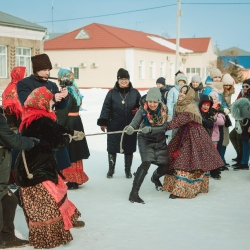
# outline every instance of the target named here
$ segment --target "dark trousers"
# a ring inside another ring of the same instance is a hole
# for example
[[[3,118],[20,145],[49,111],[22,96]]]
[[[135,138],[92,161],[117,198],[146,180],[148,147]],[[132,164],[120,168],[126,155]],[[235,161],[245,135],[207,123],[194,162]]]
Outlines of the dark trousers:
[[[242,155],[241,164],[246,164],[248,165],[250,153],[250,144],[249,146],[248,141],[244,140],[242,140],[243,150]]]
[[[242,142],[239,134],[236,132],[235,128],[230,132],[229,137],[229,138],[233,146],[237,153],[238,158],[240,155],[241,157],[242,151]]]
[[[1,200],[0,205],[0,229],[1,233],[0,236],[0,240],[6,241],[10,241],[15,239],[14,225],[14,221],[17,204],[17,198],[10,190],[8,195],[7,193]]]
[[[164,175],[168,173],[168,165],[158,165],[157,172],[159,174],[163,176]],[[140,167],[146,170],[147,172],[149,168],[150,168],[151,162],[147,161],[145,161],[141,163]]]

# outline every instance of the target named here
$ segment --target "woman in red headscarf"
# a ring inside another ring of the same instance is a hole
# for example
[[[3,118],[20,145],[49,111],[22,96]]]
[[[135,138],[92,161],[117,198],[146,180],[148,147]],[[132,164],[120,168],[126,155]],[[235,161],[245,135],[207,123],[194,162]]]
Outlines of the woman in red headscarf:
[[[14,67],[11,72],[11,81],[8,85],[4,91],[2,95],[2,104],[4,108],[4,112],[7,119],[7,121],[9,125],[12,130],[18,130],[18,128],[21,122],[22,110],[22,108],[19,99],[18,101],[17,88],[17,84],[20,80],[24,78],[26,71],[26,67],[22,66],[17,66],[19,67]]]
[[[2,103],[4,110],[4,114],[7,120],[9,127],[13,130],[17,132],[20,124],[21,122],[22,111],[22,107],[20,101],[18,100],[17,89],[17,84],[20,80],[24,78],[26,73],[26,67],[22,66],[17,66],[19,67],[14,67],[11,72],[11,81],[8,85],[4,91],[2,95]],[[17,188],[16,183],[14,176],[13,170],[14,168],[13,159],[11,168],[12,170],[10,174],[9,184],[11,189],[13,189]],[[16,159],[17,153],[20,151],[16,150],[13,150],[12,154],[12,158]]]
[[[67,187],[62,178],[55,159],[55,151],[61,149],[72,140],[74,134],[74,140],[82,140],[84,136],[83,132],[76,131],[63,127],[56,122],[56,116],[52,108],[54,104],[53,95],[46,87],[41,87],[33,90],[24,103],[22,121],[19,129],[22,135],[27,135],[38,138],[40,142],[37,146],[28,151],[20,152],[16,161],[15,168],[17,180],[20,187],[19,189],[21,201],[24,212],[29,229],[29,243],[36,248],[52,248],[69,242],[73,239],[69,229],[73,227],[80,227],[84,226],[84,222],[77,220],[81,214],[74,205],[67,199]]]

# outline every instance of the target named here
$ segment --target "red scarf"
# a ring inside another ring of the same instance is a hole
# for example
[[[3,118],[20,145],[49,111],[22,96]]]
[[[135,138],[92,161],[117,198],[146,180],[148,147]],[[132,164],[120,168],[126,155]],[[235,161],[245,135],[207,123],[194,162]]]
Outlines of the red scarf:
[[[19,99],[18,101],[17,87],[16,87],[18,82],[24,78],[26,70],[26,67],[20,66],[18,67],[14,67],[11,72],[11,81],[8,85],[4,91],[2,95],[2,104],[5,110],[8,108],[10,113],[9,112],[10,115],[14,113],[15,114],[17,119],[21,119],[22,113],[22,109]]]
[[[27,98],[24,104],[23,111],[22,122],[19,128],[20,132],[25,128],[27,128],[32,122],[33,121],[43,117],[47,117],[53,120],[54,121],[56,121],[56,116],[54,112],[50,112],[50,100],[52,100],[53,96],[53,94],[45,87],[41,87],[32,91],[30,95]]]
[[[205,104],[209,105],[210,108],[211,104],[211,103],[207,101],[204,101],[201,106],[201,108],[200,108],[202,112],[206,113],[209,112],[209,108],[208,110],[204,110],[202,107],[203,104]]]

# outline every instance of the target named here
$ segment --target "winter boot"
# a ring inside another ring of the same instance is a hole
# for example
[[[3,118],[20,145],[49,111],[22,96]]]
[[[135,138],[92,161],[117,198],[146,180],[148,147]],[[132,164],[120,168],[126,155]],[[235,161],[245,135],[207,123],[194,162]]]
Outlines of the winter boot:
[[[233,169],[234,171],[243,170],[249,170],[249,168],[248,164],[239,164],[241,165],[237,166]]]
[[[28,240],[24,240],[20,239],[15,236],[12,240],[5,241],[1,240],[0,241],[0,249],[12,248],[21,247],[29,244],[29,241]]]
[[[160,177],[161,177],[168,173],[168,164],[166,165],[158,165],[158,167],[154,172],[151,178],[151,180],[155,185],[157,191],[161,190],[162,188],[162,183],[160,181]]]
[[[125,162],[125,172],[126,178],[132,178],[131,169],[133,157],[133,154],[125,154],[124,156],[125,160],[124,158]]]
[[[133,185],[132,189],[130,193],[129,200],[130,201],[133,203],[135,202],[145,204],[145,203],[139,196],[139,192],[141,185],[144,180],[145,176],[147,175],[147,171],[143,168],[142,167],[138,167],[137,172],[134,174],[135,176],[133,183]]]
[[[113,175],[115,171],[114,172],[116,161],[116,154],[108,154],[109,168],[109,170],[107,174],[107,178],[113,178]]]

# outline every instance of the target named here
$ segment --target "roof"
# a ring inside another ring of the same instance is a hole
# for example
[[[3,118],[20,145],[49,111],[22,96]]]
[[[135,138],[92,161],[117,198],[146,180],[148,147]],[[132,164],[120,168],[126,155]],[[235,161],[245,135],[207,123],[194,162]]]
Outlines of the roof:
[[[202,53],[207,52],[210,40],[212,39],[208,37],[206,38],[181,38],[180,41],[180,46],[188,49],[192,50],[197,53]],[[173,42],[171,43],[176,43],[176,39],[168,39],[168,41]]]
[[[65,34],[66,33],[49,33],[49,39],[48,37],[47,41],[55,38]]]
[[[226,66],[231,62],[233,63],[231,64],[236,64],[240,66],[242,66],[246,69],[250,69],[250,56],[220,56],[219,59],[220,57],[223,61],[225,66]]]
[[[45,31],[48,29],[44,27],[36,24],[36,23],[29,22],[25,20],[19,18],[8,14],[0,11],[0,26],[8,26],[12,27],[21,28],[32,30],[41,31]]]
[[[219,56],[250,56],[250,52],[249,52],[245,50],[243,50],[237,47],[230,47],[230,48],[223,50],[219,51]]]
[[[175,49],[171,46],[167,46],[171,39],[167,39],[163,37],[154,34],[144,33],[144,32],[115,27],[97,23],[93,23],[56,38],[50,40],[45,42],[44,47],[45,50],[55,50],[78,49],[85,49],[108,48],[136,48],[147,49],[166,52],[171,53],[175,53]],[[192,38],[192,40],[188,44],[191,48],[192,41],[200,38]],[[158,42],[157,43],[157,39],[165,40],[167,43]],[[206,45],[207,45],[210,38],[205,38]],[[185,49],[191,49],[182,45],[180,45]],[[199,44],[205,41],[204,40],[200,40]],[[190,50],[196,51],[194,48]],[[152,37],[157,38],[152,40]],[[202,46],[207,48],[208,46]]]

